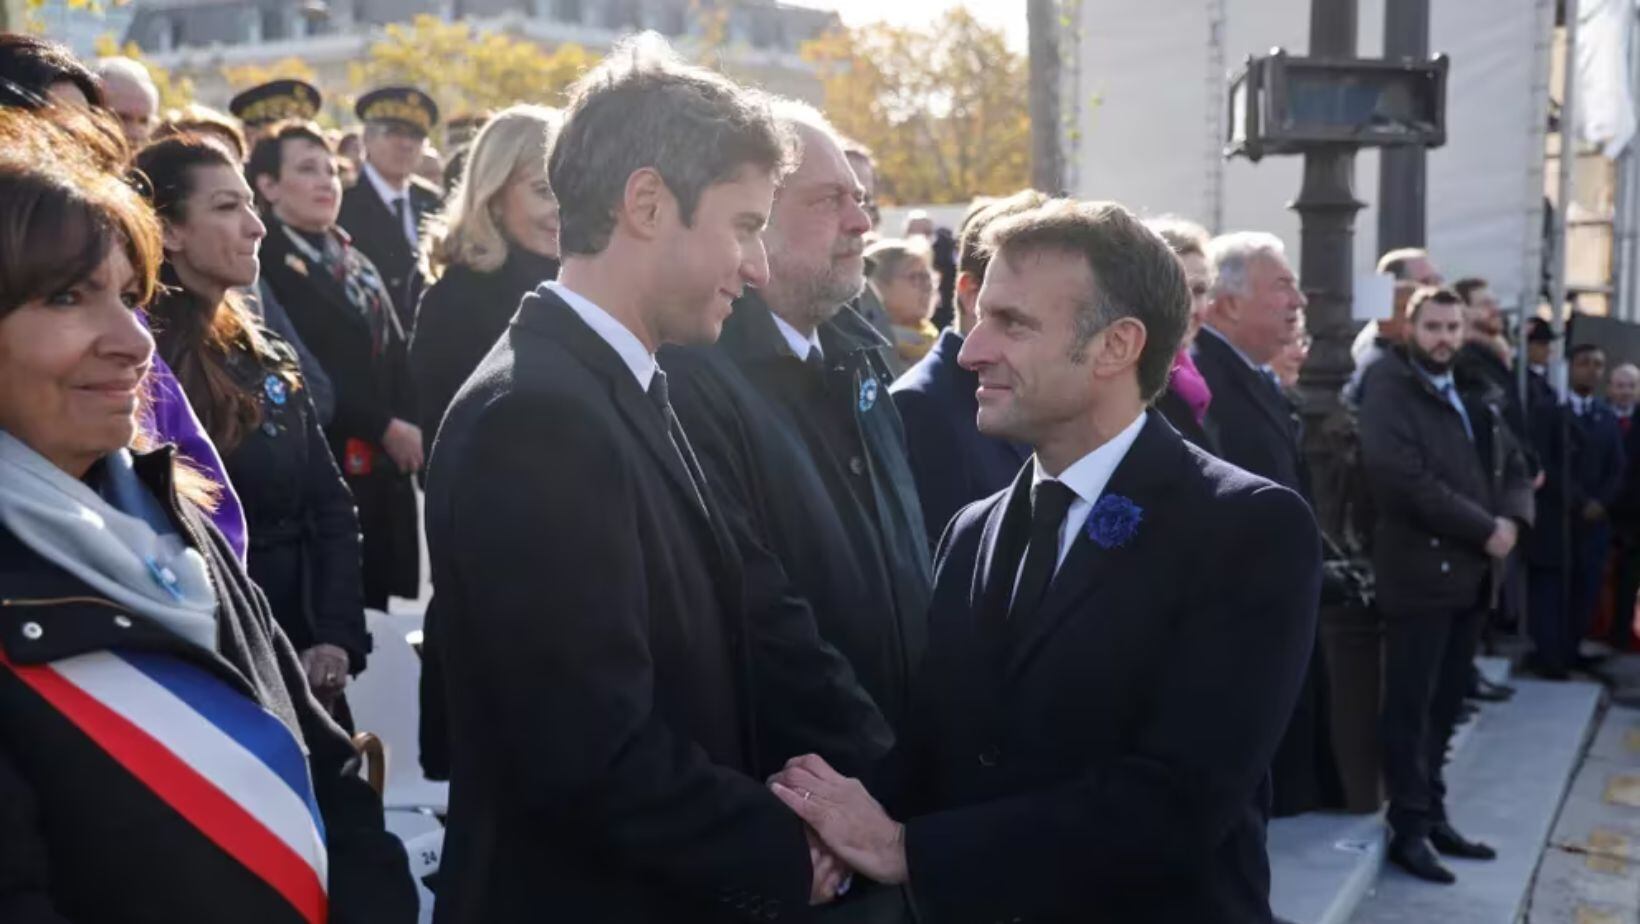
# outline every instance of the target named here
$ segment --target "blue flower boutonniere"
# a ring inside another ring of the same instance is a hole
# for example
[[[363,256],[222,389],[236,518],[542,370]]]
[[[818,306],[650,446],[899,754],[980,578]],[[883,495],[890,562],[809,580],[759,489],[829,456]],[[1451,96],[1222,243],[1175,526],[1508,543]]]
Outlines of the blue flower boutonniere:
[[[1136,535],[1144,514],[1144,510],[1128,498],[1120,495],[1106,494],[1097,501],[1090,512],[1085,525],[1085,529],[1089,537],[1103,549],[1125,547]]]

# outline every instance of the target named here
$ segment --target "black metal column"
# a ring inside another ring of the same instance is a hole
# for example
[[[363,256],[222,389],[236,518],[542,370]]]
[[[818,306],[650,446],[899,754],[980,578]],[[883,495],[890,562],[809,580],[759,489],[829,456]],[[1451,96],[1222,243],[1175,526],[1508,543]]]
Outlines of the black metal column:
[[[1426,151],[1422,146],[1388,147],[1380,152],[1377,245],[1380,254],[1399,247],[1424,247],[1427,241],[1426,210],[1427,191],[1426,174]],[[1429,0],[1385,0],[1384,54],[1386,58],[1408,57],[1423,60],[1429,56]]]
[[[1300,278],[1309,304],[1306,314],[1314,345],[1300,378],[1305,426],[1305,452],[1310,465],[1318,520],[1323,529],[1336,538],[1341,537],[1342,513],[1339,491],[1342,447],[1339,440],[1345,417],[1339,393],[1354,367],[1349,351],[1354,333],[1351,312],[1353,289],[1353,239],[1356,212],[1364,205],[1353,196],[1353,176],[1356,147],[1331,144],[1305,153],[1302,191],[1290,205],[1301,218]],[[1311,0],[1310,56],[1354,58],[1358,28],[1356,0]]]

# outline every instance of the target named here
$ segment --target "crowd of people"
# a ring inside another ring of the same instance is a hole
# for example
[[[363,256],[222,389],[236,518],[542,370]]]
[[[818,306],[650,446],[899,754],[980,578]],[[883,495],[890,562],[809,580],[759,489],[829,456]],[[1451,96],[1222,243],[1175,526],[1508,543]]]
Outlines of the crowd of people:
[[[1473,669],[1486,630],[1525,619],[1543,677],[1589,668],[1577,645],[1593,628],[1624,648],[1640,572],[1640,450],[1631,429],[1640,369],[1576,345],[1565,402],[1544,378],[1555,332],[1529,324],[1530,388],[1522,398],[1499,305],[1479,278],[1445,287],[1427,252],[1394,251],[1380,268],[1400,279],[1394,311],[1363,333],[1348,388],[1366,494],[1347,550],[1318,530],[1297,379],[1308,353],[1304,291],[1277,238],[1029,191],[976,200],[954,232],[913,213],[898,238],[879,230],[872,157],[815,110],[684,63],[654,35],[626,39],[574,86],[564,111],[524,104],[477,118],[446,164],[430,146],[442,114],[416,87],[381,87],[358,98],[354,133],[319,128],[319,88],[283,79],[242,91],[224,114],[199,105],[163,114],[147,71],[125,58],[86,65],[49,40],[0,34],[0,849],[0,919],[28,924],[117,921],[411,921],[418,907],[403,846],[384,828],[381,795],[362,780],[347,692],[373,652],[365,612],[420,593],[423,531],[431,568],[421,681],[421,770],[451,785],[435,912],[438,922],[808,920],[1269,922],[1268,818],[1344,807],[1320,614],[1338,597],[1336,562],[1368,558],[1385,629],[1382,737],[1392,861],[1424,879],[1452,881],[1440,857],[1490,858],[1446,816],[1443,756],[1468,699],[1508,697]]]

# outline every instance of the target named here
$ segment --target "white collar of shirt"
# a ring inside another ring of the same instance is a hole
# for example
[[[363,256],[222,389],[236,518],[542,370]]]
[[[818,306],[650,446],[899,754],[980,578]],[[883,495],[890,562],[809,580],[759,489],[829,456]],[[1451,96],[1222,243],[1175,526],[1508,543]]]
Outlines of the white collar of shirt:
[[[1039,460],[1033,460],[1033,485],[1047,480],[1059,480],[1077,496],[1068,510],[1060,530],[1058,548],[1058,564],[1062,565],[1076,536],[1082,529],[1095,503],[1104,492],[1110,479],[1137,439],[1146,422],[1146,414],[1141,412],[1135,420],[1113,438],[1069,466],[1055,479],[1044,472]]]
[[[1586,413],[1592,405],[1593,401],[1593,396],[1581,396],[1572,391],[1569,395],[1570,402],[1575,412],[1580,416]]]
[[[1535,364],[1529,364],[1529,371],[1530,371],[1541,376],[1547,376],[1547,370],[1546,366]]]
[[[1257,364],[1225,335],[1210,325],[1204,324],[1201,330],[1211,334],[1222,342],[1251,369],[1267,376],[1268,367]]]
[[[633,373],[641,389],[647,393],[657,367],[655,358],[632,331],[610,314],[583,296],[553,280],[547,283],[548,288],[561,299],[616,352]]]
[[[400,188],[396,189],[366,160],[362,167],[362,172],[368,180],[390,212],[394,211],[393,203],[401,199],[405,201],[404,222],[404,230],[407,240],[413,244],[417,241],[414,211],[409,198],[409,185],[408,181]]]
[[[817,329],[805,338],[798,330],[779,315],[771,311],[771,316],[794,356],[801,360],[806,360],[811,349],[819,351],[823,359],[824,353],[819,341]]]

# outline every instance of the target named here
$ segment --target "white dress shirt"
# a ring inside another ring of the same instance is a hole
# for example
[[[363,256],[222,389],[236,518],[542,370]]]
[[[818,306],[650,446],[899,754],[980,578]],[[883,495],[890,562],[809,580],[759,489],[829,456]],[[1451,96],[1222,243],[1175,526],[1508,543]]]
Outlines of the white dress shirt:
[[[1095,503],[1103,493],[1111,477],[1138,437],[1146,422],[1146,415],[1143,413],[1112,439],[1068,467],[1055,479],[1043,470],[1039,459],[1033,459],[1033,487],[1043,481],[1058,480],[1070,489],[1076,497],[1068,509],[1059,531],[1056,570],[1062,566],[1069,551],[1083,527]],[[1023,559],[1015,581],[1016,592],[1024,564]]]
[[[405,204],[403,212],[403,229],[408,243],[414,248],[418,241],[414,207],[409,197],[409,182],[396,189],[383,178],[369,162],[365,160],[362,167],[362,172],[391,213],[395,210],[394,201],[403,200]]]
[[[553,280],[547,283],[548,288],[560,298],[619,355],[635,376],[641,390],[647,393],[657,367],[656,359],[633,332],[613,316],[583,296]]]
[[[806,360],[811,349],[818,351],[823,359],[824,354],[819,341],[817,329],[806,338],[794,327],[777,314],[770,311],[771,316],[793,354],[800,360]]]

